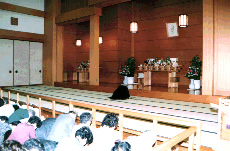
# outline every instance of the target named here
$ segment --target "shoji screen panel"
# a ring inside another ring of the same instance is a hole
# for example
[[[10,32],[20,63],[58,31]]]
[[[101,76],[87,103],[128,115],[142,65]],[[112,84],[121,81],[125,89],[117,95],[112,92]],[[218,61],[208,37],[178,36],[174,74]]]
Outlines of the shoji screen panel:
[[[0,68],[0,86],[13,86],[13,40],[1,39],[0,40],[0,61],[1,59]]]
[[[43,83],[42,66],[42,57],[43,47],[43,43],[34,42],[30,42],[30,84],[41,84]]]
[[[29,41],[21,41],[15,40],[14,43],[14,85],[29,85],[29,52]]]

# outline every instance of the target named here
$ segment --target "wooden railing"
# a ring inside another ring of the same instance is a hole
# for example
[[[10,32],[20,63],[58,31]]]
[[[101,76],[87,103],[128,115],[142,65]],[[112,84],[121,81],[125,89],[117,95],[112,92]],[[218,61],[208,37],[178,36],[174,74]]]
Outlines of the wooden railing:
[[[156,133],[157,132],[157,128],[158,122],[170,123],[174,125],[186,126],[188,127],[185,131],[170,139],[166,141],[162,144],[158,146],[153,148],[154,151],[165,151],[172,148],[174,146],[183,141],[187,138],[189,138],[188,145],[188,150],[191,151],[194,149],[194,137],[196,133],[196,150],[198,151],[200,150],[201,142],[201,123],[192,121],[174,118],[168,117],[163,117],[156,114],[148,114],[125,110],[99,106],[90,104],[76,102],[64,100],[48,97],[30,94],[32,96],[36,98],[38,98],[38,102],[39,116],[41,116],[42,108],[42,100],[40,99],[51,100],[52,106],[52,116],[55,117],[56,115],[56,103],[63,103],[69,106],[69,110],[73,110],[74,106],[77,107],[81,107],[92,110],[93,119],[92,123],[93,131],[98,123],[96,120],[96,112],[99,111],[114,113],[119,115],[119,130],[123,137],[123,132],[127,132],[133,134],[138,135],[142,132],[140,132],[126,128],[123,127],[123,123],[124,117],[132,117],[140,119],[149,120],[151,120],[153,125],[153,129]],[[21,94],[26,95],[27,100],[26,101],[27,107],[29,110],[30,103],[29,93],[23,93]],[[16,102],[18,105],[20,101],[19,98],[19,93],[17,93],[17,98]],[[8,91],[8,100],[12,102],[10,95],[11,95],[10,91]],[[3,90],[1,90],[1,98],[3,98]]]

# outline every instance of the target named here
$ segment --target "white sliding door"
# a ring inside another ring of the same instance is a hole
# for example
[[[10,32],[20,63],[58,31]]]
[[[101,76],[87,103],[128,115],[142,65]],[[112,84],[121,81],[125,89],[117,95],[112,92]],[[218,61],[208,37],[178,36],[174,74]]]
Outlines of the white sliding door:
[[[43,78],[42,61],[43,47],[43,43],[34,42],[30,42],[30,84],[41,84],[43,83],[43,79],[42,76]]]
[[[14,85],[29,85],[29,41],[22,41],[14,40]]]
[[[13,40],[1,39],[0,40],[0,61],[1,59],[0,68],[0,86],[13,86]]]

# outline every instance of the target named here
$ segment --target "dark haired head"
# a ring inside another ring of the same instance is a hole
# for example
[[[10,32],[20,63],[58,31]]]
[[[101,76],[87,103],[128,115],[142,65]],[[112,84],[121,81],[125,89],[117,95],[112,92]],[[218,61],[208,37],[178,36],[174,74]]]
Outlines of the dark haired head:
[[[37,116],[33,116],[29,118],[28,123],[32,124],[36,124],[36,127],[39,128],[42,126],[42,122],[40,118]]]
[[[74,111],[69,111],[68,113],[76,114],[76,115],[78,114]]]
[[[16,126],[20,123],[22,122],[19,121],[15,121],[11,123],[11,125]]]
[[[3,99],[5,103],[5,104],[9,104],[9,102],[8,97],[7,99]]]
[[[115,144],[111,151],[119,151],[119,149],[122,149],[122,151],[131,151],[131,145],[127,142],[123,141],[125,142],[115,142]]]
[[[39,151],[45,151],[45,148],[43,144],[37,139],[30,139],[26,141],[25,141],[24,145],[23,145],[25,149],[29,150],[36,149]]]
[[[19,109],[19,106],[16,104],[14,104],[13,107],[15,111]]]
[[[9,123],[9,120],[7,116],[0,116],[0,119],[2,122]]]
[[[5,103],[3,99],[1,97],[0,99],[0,107],[4,105]]]
[[[91,122],[92,120],[92,114],[88,112],[85,112],[81,114],[80,117],[80,123],[85,124],[89,121]]]
[[[80,136],[82,140],[83,139],[86,139],[86,144],[85,145],[87,144],[91,144],[93,141],[93,136],[92,132],[88,127],[84,126],[83,127],[77,130],[75,134],[75,137]]]
[[[101,124],[102,128],[104,125],[110,127],[116,127],[118,124],[119,119],[114,113],[110,113],[108,114],[104,117],[104,118],[102,122],[102,126]]]
[[[21,144],[20,143],[20,142],[13,140],[7,140],[7,142],[6,140],[0,148],[1,151],[25,151],[25,150]]]

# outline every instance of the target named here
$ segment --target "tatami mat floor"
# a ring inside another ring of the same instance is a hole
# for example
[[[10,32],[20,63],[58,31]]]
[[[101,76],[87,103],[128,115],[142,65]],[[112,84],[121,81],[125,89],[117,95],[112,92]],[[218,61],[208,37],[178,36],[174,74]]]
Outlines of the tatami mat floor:
[[[110,100],[109,97],[113,94],[111,93],[99,92],[84,90],[66,88],[58,87],[54,87],[41,85],[41,86],[7,87],[8,91],[9,90],[29,93],[44,96],[60,99],[79,102],[84,102],[84,103],[121,109],[134,111],[149,114],[157,114],[163,116],[167,116],[184,119],[198,121],[202,123],[202,140],[201,145],[208,147],[215,148],[215,144],[217,137],[217,131],[218,127],[217,120],[217,113],[212,111],[209,104],[196,103],[171,100],[150,98],[144,97],[131,96],[131,98],[127,100]],[[135,130],[142,131],[149,129],[151,129],[152,123],[140,122],[136,124],[136,120],[130,119],[126,119],[124,122],[124,127],[130,128]],[[160,125],[158,129],[158,135],[163,137],[170,138],[178,134],[184,129],[176,128],[164,125]],[[56,106],[56,110],[62,112],[68,112],[69,107],[58,104]],[[51,103],[43,100],[42,107],[52,109]],[[101,113],[97,113],[97,121],[101,121],[105,115]],[[38,105],[38,99],[33,98],[29,102],[35,105]],[[16,95],[12,94],[11,97],[12,99],[16,99]],[[25,96],[21,96],[21,100],[26,100]],[[7,91],[4,91],[4,96],[7,96]],[[85,110],[79,110],[79,114],[84,111]]]

